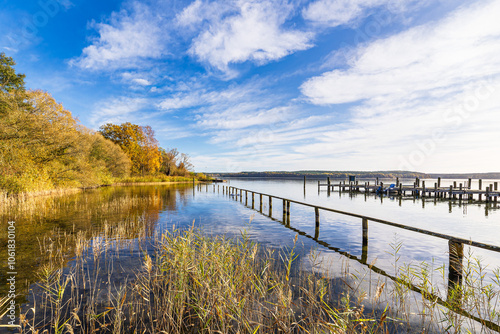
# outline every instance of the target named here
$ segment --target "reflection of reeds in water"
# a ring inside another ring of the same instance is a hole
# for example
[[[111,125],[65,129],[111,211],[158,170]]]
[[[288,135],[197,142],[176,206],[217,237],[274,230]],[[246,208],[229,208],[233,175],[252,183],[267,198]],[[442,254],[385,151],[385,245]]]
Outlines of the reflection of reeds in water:
[[[439,294],[432,282],[433,269],[424,263],[414,266],[404,266],[396,271],[397,281],[391,285],[377,284],[375,294],[369,296],[363,289],[364,277],[354,275],[347,267],[343,280],[345,284],[341,297],[334,293],[331,279],[319,270],[304,271],[296,264],[297,258],[294,247],[285,251],[264,249],[248,239],[244,233],[237,239],[228,239],[222,236],[208,237],[193,229],[182,231],[173,230],[162,235],[150,235],[142,218],[124,222],[123,228],[105,227],[103,232],[86,236],[82,233],[61,240],[52,239],[41,242],[42,254],[48,258],[47,264],[40,269],[38,288],[34,288],[31,309],[25,310],[21,318],[23,331],[44,332],[101,332],[124,333],[132,332],[199,333],[354,333],[419,332],[462,332],[466,330],[489,332],[487,328],[456,312],[456,305],[490,321],[499,323],[499,314],[496,310],[500,288],[498,270],[494,282],[486,283],[481,263],[469,256],[462,285],[446,293],[451,296],[448,305],[438,305],[434,299],[411,293],[409,283],[418,286],[428,297]],[[64,267],[64,253],[60,248],[67,247],[74,242],[75,257],[68,267]],[[320,265],[318,253],[314,252],[309,260],[314,268]],[[422,306],[417,311],[408,305],[417,303]],[[423,321],[415,326],[414,317],[420,317]],[[363,305],[380,305],[378,309]],[[140,240],[129,238],[140,234]],[[127,252],[135,256],[124,258]],[[422,300],[412,300],[418,295]]]

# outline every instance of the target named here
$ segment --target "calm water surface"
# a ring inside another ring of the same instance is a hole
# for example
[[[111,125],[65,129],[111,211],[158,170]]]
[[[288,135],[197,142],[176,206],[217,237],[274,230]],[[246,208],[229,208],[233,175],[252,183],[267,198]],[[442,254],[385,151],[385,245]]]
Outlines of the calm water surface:
[[[222,193],[222,187],[228,185],[395,222],[436,232],[500,246],[500,211],[496,205],[472,204],[457,201],[451,202],[406,198],[402,200],[365,194],[350,195],[346,193],[318,191],[317,180],[308,181],[304,190],[303,180],[266,180],[232,179],[228,183],[196,187],[188,185],[163,185],[108,187],[65,196],[38,198],[19,206],[8,209],[4,207],[1,216],[2,231],[6,231],[8,221],[15,221],[17,230],[17,262],[19,303],[25,302],[28,289],[37,279],[35,272],[39,265],[40,240],[45,236],[51,236],[56,228],[58,232],[75,233],[79,230],[102,230],[104,223],[117,226],[124,220],[142,217],[152,233],[175,228],[201,227],[206,233],[239,236],[243,230],[254,240],[267,246],[279,249],[292,247],[294,237],[299,233],[299,264],[306,270],[324,270],[333,278],[345,276],[346,269],[366,274],[368,270],[364,262],[368,263],[389,274],[395,274],[397,266],[424,261],[431,263],[434,268],[442,267],[447,273],[448,257],[448,241],[441,239],[370,222],[367,259],[362,261],[362,231],[360,219],[321,211],[319,235],[315,239],[314,209],[292,203],[289,227],[282,222],[281,201],[274,200],[272,217],[268,217],[268,200],[264,196],[263,213],[259,212],[259,196],[255,197],[255,210],[245,204],[245,198],[239,199]],[[481,258],[490,270],[500,265],[500,253],[465,247],[465,252]],[[312,268],[308,257],[315,249],[321,253],[317,258],[330,265],[322,268]],[[370,274],[368,282],[384,279],[383,275]],[[3,249],[7,248],[6,233],[2,233],[1,244]],[[5,282],[6,270],[0,270],[0,281]],[[1,252],[0,262],[6,264],[6,252]],[[3,296],[6,292],[6,286],[2,283],[0,291]],[[400,246],[396,255],[393,249]]]

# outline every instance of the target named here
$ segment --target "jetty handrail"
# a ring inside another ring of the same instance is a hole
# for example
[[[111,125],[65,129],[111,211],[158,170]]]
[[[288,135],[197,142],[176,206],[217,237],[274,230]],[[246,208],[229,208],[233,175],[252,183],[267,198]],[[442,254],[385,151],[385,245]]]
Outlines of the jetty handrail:
[[[435,294],[425,292],[420,288],[409,282],[406,283],[397,277],[389,274],[384,270],[378,267],[374,263],[368,264],[365,260],[358,258],[358,257],[331,245],[315,236],[314,237],[299,229],[293,227],[283,222],[283,225],[287,228],[301,235],[313,240],[324,247],[325,247],[352,260],[356,261],[363,265],[368,266],[370,270],[374,271],[374,272],[390,279],[395,282],[405,284],[410,289],[425,296],[426,299],[436,301],[440,306],[450,307],[454,311],[475,321],[479,322],[489,328],[498,332],[500,332],[500,326],[494,322],[480,318],[468,312],[454,304],[447,303],[443,298]],[[279,220],[272,217],[268,217],[272,220],[280,222]]]
[[[430,231],[385,220],[340,210],[330,208],[313,204],[307,203],[278,196],[258,192],[251,190],[229,186],[229,188],[257,194],[277,199],[318,209],[331,212],[349,216],[364,219],[375,222],[407,230],[440,238],[472,246],[479,248],[486,249],[491,251],[500,252],[500,246],[496,246],[467,239],[452,236],[440,233]]]

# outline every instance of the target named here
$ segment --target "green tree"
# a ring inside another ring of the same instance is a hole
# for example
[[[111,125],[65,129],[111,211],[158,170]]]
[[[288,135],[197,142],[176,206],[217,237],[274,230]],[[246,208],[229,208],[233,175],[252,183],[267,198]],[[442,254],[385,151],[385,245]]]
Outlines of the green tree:
[[[24,90],[24,82],[25,74],[16,74],[13,66],[17,65],[16,64],[12,57],[7,57],[4,53],[0,53],[0,90],[8,92],[15,90]]]

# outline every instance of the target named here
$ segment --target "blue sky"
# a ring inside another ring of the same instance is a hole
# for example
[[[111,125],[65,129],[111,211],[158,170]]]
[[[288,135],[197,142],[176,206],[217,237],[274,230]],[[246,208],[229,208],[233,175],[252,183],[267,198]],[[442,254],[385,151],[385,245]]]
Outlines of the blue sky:
[[[479,172],[500,171],[499,137],[500,117],[500,1],[422,0],[278,0],[274,1],[242,0],[213,1],[153,0],[54,0],[24,1],[0,0],[0,51],[16,59],[18,72],[27,74],[27,87],[48,91],[88,127],[95,129],[107,122],[127,122],[152,126],[162,147],[171,148],[190,154],[197,171],[300,170],[409,170],[427,172]]]

